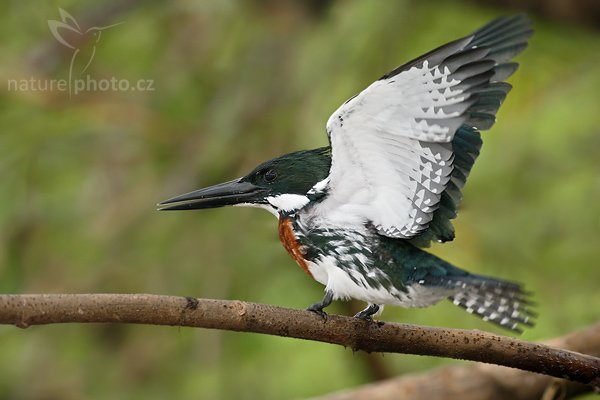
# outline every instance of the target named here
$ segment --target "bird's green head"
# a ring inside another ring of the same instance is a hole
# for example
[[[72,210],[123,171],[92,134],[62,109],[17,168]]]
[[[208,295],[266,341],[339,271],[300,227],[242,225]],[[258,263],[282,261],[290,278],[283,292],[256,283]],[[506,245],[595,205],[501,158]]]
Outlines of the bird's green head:
[[[184,210],[214,208],[229,205],[257,207],[264,208],[277,215],[284,215],[294,213],[305,206],[324,192],[326,185],[331,163],[331,147],[318,148],[286,154],[263,163],[258,166],[248,174],[238,179],[201,189],[159,203],[159,210]]]

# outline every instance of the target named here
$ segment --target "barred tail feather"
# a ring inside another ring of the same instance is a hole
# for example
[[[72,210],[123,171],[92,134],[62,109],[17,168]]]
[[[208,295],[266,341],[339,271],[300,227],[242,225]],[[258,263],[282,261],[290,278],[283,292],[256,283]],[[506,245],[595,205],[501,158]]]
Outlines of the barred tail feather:
[[[449,297],[448,299],[463,309],[499,326],[521,334],[523,326],[528,327],[533,327],[536,315],[530,308],[533,304],[528,298],[532,294],[524,290],[522,286],[516,283],[498,280],[474,275],[457,278],[451,283],[464,289]]]

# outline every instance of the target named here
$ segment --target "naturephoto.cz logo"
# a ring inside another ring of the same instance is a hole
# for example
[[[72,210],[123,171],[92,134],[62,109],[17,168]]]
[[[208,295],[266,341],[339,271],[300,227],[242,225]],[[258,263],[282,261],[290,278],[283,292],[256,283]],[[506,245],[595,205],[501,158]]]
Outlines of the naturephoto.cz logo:
[[[8,79],[8,91],[54,91],[69,92],[69,97],[83,92],[132,91],[154,91],[154,81],[150,79],[140,79],[132,81],[115,77],[98,79],[86,74],[95,57],[97,47],[100,43],[103,32],[122,24],[122,22],[106,26],[94,26],[83,29],[72,15],[63,9],[59,8],[60,20],[48,20],[48,27],[53,37],[63,46],[71,50],[71,54],[67,79],[40,79],[33,77],[26,79]]]

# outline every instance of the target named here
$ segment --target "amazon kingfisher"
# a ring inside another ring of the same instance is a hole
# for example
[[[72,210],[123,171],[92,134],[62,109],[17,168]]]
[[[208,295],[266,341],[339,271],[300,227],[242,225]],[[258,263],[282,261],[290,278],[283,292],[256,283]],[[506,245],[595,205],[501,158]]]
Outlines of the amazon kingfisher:
[[[213,208],[229,205],[265,208],[279,219],[279,238],[287,252],[309,276],[325,286],[325,298],[307,308],[327,319],[323,310],[335,300],[358,299],[369,305],[355,316],[370,321],[386,304],[407,307],[426,307],[446,299],[485,320],[516,332],[533,325],[534,314],[528,300],[529,294],[520,284],[467,272],[423,250],[433,242],[453,241],[455,231],[450,221],[456,217],[462,189],[482,145],[479,131],[489,130],[495,122],[495,115],[511,88],[505,81],[519,67],[511,59],[526,48],[528,39],[533,33],[530,20],[524,15],[497,18],[468,36],[446,44],[391,71],[340,106],[327,121],[326,129],[330,146],[290,153],[262,163],[246,176],[169,199],[159,204],[159,210],[184,210]]]

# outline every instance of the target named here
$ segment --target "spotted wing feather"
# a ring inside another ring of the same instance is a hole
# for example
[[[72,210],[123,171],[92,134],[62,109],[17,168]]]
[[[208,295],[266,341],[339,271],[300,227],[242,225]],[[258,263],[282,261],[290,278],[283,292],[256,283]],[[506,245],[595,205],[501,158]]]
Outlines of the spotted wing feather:
[[[449,220],[455,216],[461,190],[481,144],[473,146],[461,146],[461,141],[474,140],[478,130],[489,129],[495,121],[495,115],[511,86],[502,82],[516,70],[516,64],[506,62],[524,48],[531,33],[529,20],[524,15],[496,20],[470,35],[440,47],[390,72],[341,106],[329,119],[327,129],[332,148],[332,165],[329,178],[329,195],[322,205],[332,215],[342,219],[350,215],[375,226],[382,235],[398,238],[413,238],[420,235],[428,235],[422,240],[448,240],[453,234]]]
[[[482,143],[480,133],[464,124],[457,132],[454,137],[452,143],[454,154],[454,166],[450,180],[444,191],[440,197],[439,207],[434,211],[430,225],[420,234],[410,239],[411,243],[420,247],[428,247],[432,241],[444,242],[453,240],[455,236],[454,227],[450,221],[457,216],[458,207],[462,198],[462,190],[475,160],[479,154]]]
[[[531,303],[527,297],[531,294],[523,290],[519,284],[474,276],[470,276],[462,280],[456,280],[455,285],[465,288],[459,292],[449,297],[450,301],[469,312],[478,316],[484,320],[518,333],[522,333],[522,327],[532,327],[535,323],[536,313],[531,310]]]

